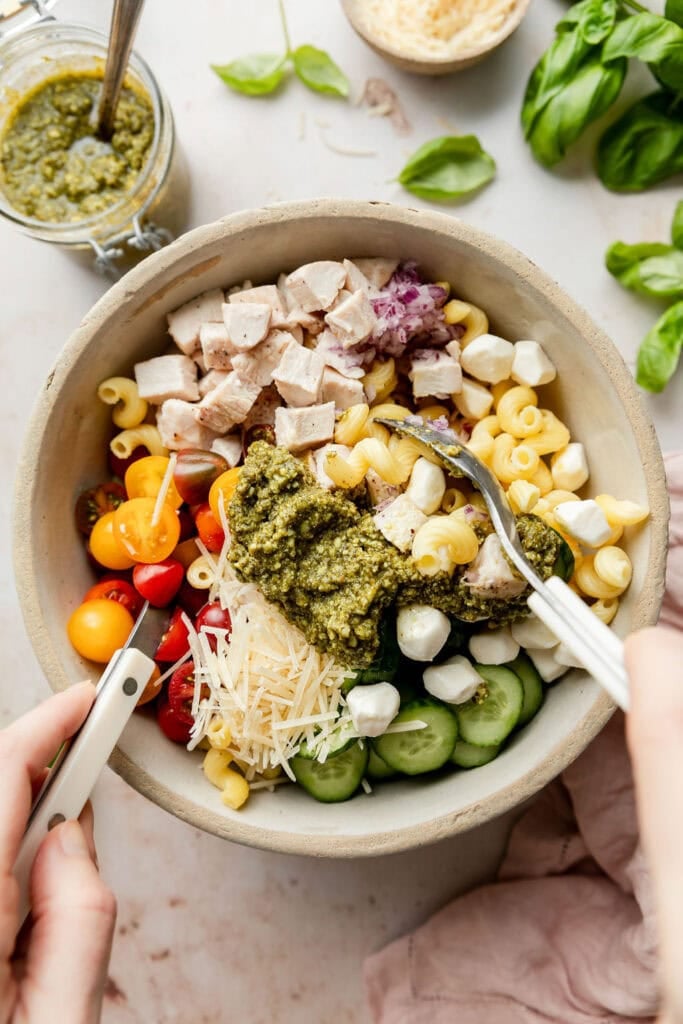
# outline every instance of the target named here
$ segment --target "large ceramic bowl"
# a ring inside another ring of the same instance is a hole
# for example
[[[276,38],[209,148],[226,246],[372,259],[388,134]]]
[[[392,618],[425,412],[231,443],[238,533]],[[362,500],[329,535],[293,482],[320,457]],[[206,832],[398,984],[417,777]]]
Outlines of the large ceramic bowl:
[[[589,449],[594,493],[611,492],[650,505],[652,518],[628,542],[634,565],[633,582],[614,623],[618,634],[655,622],[662,595],[666,544],[667,503],[662,463],[653,428],[643,410],[631,378],[614,346],[564,292],[519,252],[451,217],[374,203],[322,200],[287,204],[234,215],[192,231],[130,272],[99,301],[67,344],[41,392],[26,441],[16,497],[15,542],[17,584],[29,635],[52,688],[59,690],[93,672],[71,649],[64,629],[68,616],[92,581],[92,573],[72,520],[75,497],[104,476],[110,412],[94,397],[98,383],[111,374],[129,372],[134,362],[160,353],[166,345],[166,313],[202,291],[251,279],[256,283],[274,280],[279,272],[315,259],[381,255],[415,258],[433,279],[449,279],[457,293],[487,310],[494,330],[509,338],[531,337],[543,343],[559,370],[551,405]],[[397,782],[339,805],[320,805],[293,786],[257,795],[238,813],[226,809],[201,772],[199,758],[165,740],[152,718],[135,714],[111,760],[112,767],[138,791],[181,818],[219,836],[271,850],[327,856],[361,856],[408,849],[471,828],[519,803],[561,771],[599,731],[614,709],[596,684],[581,671],[574,671],[550,691],[542,711],[496,760],[482,768],[438,778]]]

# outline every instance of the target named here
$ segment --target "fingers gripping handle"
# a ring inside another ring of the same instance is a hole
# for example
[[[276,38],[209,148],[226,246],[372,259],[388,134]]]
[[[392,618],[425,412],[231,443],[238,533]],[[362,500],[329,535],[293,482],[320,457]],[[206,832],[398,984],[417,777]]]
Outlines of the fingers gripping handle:
[[[98,688],[97,698],[86,720],[62,760],[57,762],[33,811],[24,835],[14,870],[20,889],[19,928],[30,910],[30,875],[38,849],[50,829],[62,821],[78,818],[102,770],[118,741],[154,668],[154,661],[133,647],[115,655],[111,666],[106,672],[106,682]]]

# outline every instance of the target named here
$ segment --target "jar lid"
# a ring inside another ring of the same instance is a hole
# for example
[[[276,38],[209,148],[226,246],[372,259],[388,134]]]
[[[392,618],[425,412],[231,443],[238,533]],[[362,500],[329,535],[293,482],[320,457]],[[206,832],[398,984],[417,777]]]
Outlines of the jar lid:
[[[49,12],[59,0],[0,0],[0,39],[6,38],[49,17]]]

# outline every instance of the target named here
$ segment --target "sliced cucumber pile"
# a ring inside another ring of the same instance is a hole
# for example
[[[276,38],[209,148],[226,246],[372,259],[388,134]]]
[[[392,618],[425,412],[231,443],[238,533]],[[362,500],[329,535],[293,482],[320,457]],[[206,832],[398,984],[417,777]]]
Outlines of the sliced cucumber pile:
[[[444,706],[427,699],[414,701],[403,708],[391,724],[418,721],[426,722],[426,727],[406,732],[384,734],[373,741],[374,750],[384,762],[395,770],[408,775],[415,775],[435,770],[443,766],[451,758],[458,735],[458,728],[455,716]]]
[[[496,757],[500,750],[500,745],[484,746],[475,746],[462,740],[457,740],[451,759],[452,763],[458,767],[466,769],[474,768],[482,766],[490,762]]]
[[[377,781],[394,777],[397,773],[395,769],[391,768],[377,753],[372,746],[370,748],[367,769],[367,775],[370,780]]]
[[[298,755],[293,758],[290,763],[297,782],[312,796],[319,801],[328,803],[344,801],[352,797],[358,788],[365,773],[368,761],[368,746],[367,741],[362,745],[357,741],[336,756],[327,759],[324,763]]]
[[[521,654],[513,661],[504,666],[515,673],[522,683],[523,691],[523,700],[522,707],[516,727],[521,727],[527,724],[536,714],[542,705],[544,697],[544,690],[542,680],[531,660],[525,654]]]
[[[461,738],[474,746],[485,747],[500,745],[517,725],[521,712],[524,699],[524,689],[521,681],[515,673],[504,667],[475,664],[475,668],[485,681],[484,692],[476,695],[473,699],[457,707],[457,719]]]
[[[331,734],[327,742],[329,746],[328,758],[335,757],[347,750],[357,740],[358,736],[351,720],[346,720],[343,725],[337,727]],[[314,752],[304,740],[299,747],[298,756],[308,760],[316,759],[318,751],[314,743]]]

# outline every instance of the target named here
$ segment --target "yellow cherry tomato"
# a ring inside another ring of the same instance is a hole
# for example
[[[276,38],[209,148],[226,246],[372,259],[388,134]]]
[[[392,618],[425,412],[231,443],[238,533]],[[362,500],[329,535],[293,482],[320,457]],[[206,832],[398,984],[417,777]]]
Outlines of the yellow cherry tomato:
[[[156,698],[161,691],[163,685],[160,681],[161,677],[161,672],[158,666],[155,665],[150,677],[142,693],[137,702],[137,707],[141,707]]]
[[[124,483],[128,498],[149,497],[156,498],[159,492],[169,464],[169,458],[164,456],[151,455],[137,460],[131,464],[125,472]],[[164,501],[174,509],[179,508],[182,503],[182,499],[171,479]]]
[[[215,480],[210,489],[209,494],[209,503],[212,511],[217,521],[221,524],[220,511],[220,500],[222,496],[224,512],[227,514],[228,505],[235,491],[239,477],[240,471],[240,467],[235,467],[224,472]]]
[[[127,609],[116,601],[105,599],[94,599],[83,603],[72,613],[67,625],[67,630],[70,641],[78,653],[86,659],[100,663],[107,663],[116,651],[124,646],[134,625],[133,617]]]
[[[178,542],[180,534],[180,522],[177,514],[166,502],[162,505],[156,523],[153,519],[157,500],[152,497],[138,497],[122,503],[114,514],[114,533],[119,543],[135,562],[149,564],[160,562],[170,556]]]
[[[90,552],[99,564],[109,569],[120,570],[131,568],[134,563],[119,542],[114,531],[114,512],[112,511],[100,517],[95,524],[89,539]]]

